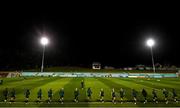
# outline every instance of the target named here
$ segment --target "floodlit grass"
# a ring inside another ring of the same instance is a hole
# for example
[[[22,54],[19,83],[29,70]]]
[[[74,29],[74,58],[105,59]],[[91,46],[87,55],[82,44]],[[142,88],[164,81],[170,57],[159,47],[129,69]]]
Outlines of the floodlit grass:
[[[78,107],[82,106],[84,107],[99,106],[103,107],[104,106],[112,106],[116,107],[121,106],[151,106],[149,107],[157,106],[180,106],[180,102],[178,103],[173,102],[172,95],[172,88],[175,88],[178,94],[178,98],[180,98],[180,79],[176,78],[151,79],[143,78],[145,79],[125,78],[70,78],[50,77],[29,77],[25,79],[23,78],[3,78],[4,82],[4,84],[0,86],[0,106],[34,106],[40,107],[43,106],[64,106],[62,107],[69,106],[73,106]],[[16,103],[12,104],[6,103],[3,102],[3,98],[2,91],[6,88],[10,89],[15,88],[16,92]],[[117,104],[112,104],[111,101],[111,89],[114,88],[116,92],[117,97],[117,101],[119,101],[120,101],[119,94],[119,92],[120,88],[124,88],[126,93],[125,98],[125,103],[121,104],[117,102]],[[65,92],[64,103],[63,105],[57,102],[59,98],[58,92],[60,88],[64,87]],[[29,88],[31,92],[30,98],[29,99],[30,103],[28,105],[24,104],[24,89]],[[162,101],[160,103],[156,104],[152,102],[152,93],[151,93],[153,88],[157,89],[158,93],[158,97],[159,101]],[[137,92],[138,90],[138,101],[137,105],[133,104],[132,100],[131,91],[133,87]],[[169,97],[170,103],[166,105],[164,101],[164,96],[162,93],[162,89],[165,88],[170,91],[168,92],[170,93]],[[39,104],[35,103],[35,102],[37,98],[37,92],[39,88],[41,88],[43,92],[43,102]],[[73,100],[74,96],[73,92],[76,87],[79,88],[80,94],[79,98],[80,102],[78,103],[74,103]],[[47,94],[48,89],[49,89],[52,88],[53,92],[53,101],[51,104],[47,104],[46,101],[48,99]],[[148,94],[148,101],[150,101],[146,104],[143,104],[143,98],[141,92],[143,88],[147,90]],[[105,103],[100,103],[99,100],[99,92],[102,87],[105,91]],[[88,87],[91,87],[93,92],[91,102],[86,102],[87,100],[86,91]],[[81,80],[85,80],[85,89],[80,89],[80,84]]]

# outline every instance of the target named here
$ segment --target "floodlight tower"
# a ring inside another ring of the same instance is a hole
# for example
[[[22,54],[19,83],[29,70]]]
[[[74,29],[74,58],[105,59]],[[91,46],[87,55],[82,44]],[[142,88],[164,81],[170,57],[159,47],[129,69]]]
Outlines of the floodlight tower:
[[[45,47],[49,42],[48,38],[44,37],[42,37],[40,41],[43,46],[43,50],[42,59],[41,72],[43,72],[44,68],[44,59]]]
[[[148,39],[146,43],[148,47],[149,46],[150,47],[152,60],[153,70],[155,74],[155,67],[154,62],[153,51],[152,47],[154,46],[155,42],[153,39]]]

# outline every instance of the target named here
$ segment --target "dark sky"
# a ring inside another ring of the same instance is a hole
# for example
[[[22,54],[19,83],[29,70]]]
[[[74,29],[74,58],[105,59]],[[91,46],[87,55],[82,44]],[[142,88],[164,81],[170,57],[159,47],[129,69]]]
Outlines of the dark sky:
[[[94,61],[100,62],[105,65],[120,67],[127,66],[133,66],[137,64],[142,64],[151,65],[151,60],[150,49],[145,44],[146,39],[151,37],[155,39],[156,43],[154,49],[153,47],[155,63],[180,65],[180,48],[179,50],[180,44],[180,19],[177,7],[176,6],[162,5],[153,5],[152,7],[144,5],[143,7],[138,7],[142,5],[127,6],[119,5],[118,4],[109,6],[108,3],[105,5],[97,5],[71,6],[66,6],[62,8],[63,4],[59,5],[33,5],[29,4],[23,5],[15,5],[6,7],[2,7],[0,20],[1,28],[0,51],[0,60],[1,68],[8,67],[16,67],[20,69],[27,66],[41,66],[42,48],[39,42],[41,35],[46,35],[50,40],[50,44],[46,47],[45,58],[45,65],[63,65],[80,66],[78,65],[89,66]]]

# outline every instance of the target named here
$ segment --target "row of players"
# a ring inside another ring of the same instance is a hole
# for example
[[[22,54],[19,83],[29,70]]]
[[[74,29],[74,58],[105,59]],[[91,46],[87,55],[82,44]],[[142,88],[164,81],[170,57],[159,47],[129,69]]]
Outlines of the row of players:
[[[9,94],[7,87],[3,92],[4,98],[4,102],[7,102],[8,97],[10,94],[10,103],[15,102],[16,94],[15,89],[12,89]],[[63,105],[64,99],[64,88],[61,88],[59,91],[59,103],[60,101]],[[77,87],[74,91],[74,102],[78,102],[79,100],[79,96],[80,94],[78,89]],[[119,92],[121,104],[123,103],[123,100],[125,96],[125,91],[122,87]],[[30,91],[31,90],[27,89],[25,91],[25,103],[27,104],[29,100],[30,95]],[[117,96],[115,91],[113,87],[111,94],[112,98],[112,101],[115,105],[116,103],[116,98]],[[156,90],[154,89],[152,90],[153,98],[153,102],[158,103],[158,99]],[[48,101],[46,102],[50,103],[52,100],[53,93],[52,89],[49,89],[48,92]],[[134,102],[135,105],[137,101],[137,91],[134,89],[132,89],[132,94]],[[42,91],[40,88],[39,91],[37,93],[37,102],[41,102],[42,98]],[[147,91],[144,89],[142,89],[142,95],[144,98],[144,104],[147,103]],[[165,98],[165,103],[168,104],[168,91],[165,89],[163,89],[163,93]],[[103,104],[104,102],[104,96],[105,94],[103,89],[101,89],[100,92],[100,100]],[[90,87],[89,89],[88,87],[87,92],[88,101],[90,101],[92,95],[92,91]],[[175,102],[178,102],[177,97],[176,91],[173,89],[172,88],[173,98]]]
[[[4,98],[4,102],[7,102],[8,97],[10,94],[10,103],[15,102],[16,94],[15,89],[12,89],[9,93],[8,88],[6,88],[3,92]],[[64,99],[64,88],[61,88],[59,91],[59,103],[60,101],[63,105]],[[74,91],[74,102],[78,102],[79,101],[79,97],[80,93],[77,87]],[[119,92],[121,104],[122,104],[125,96],[125,91],[122,87]],[[25,96],[25,103],[27,104],[29,100],[30,93],[30,89],[26,89],[24,94]],[[153,98],[153,102],[158,103],[157,91],[154,88],[152,91]],[[114,87],[111,92],[112,99],[112,103],[116,104],[116,99],[117,95],[114,89]],[[165,98],[165,103],[168,104],[168,98],[169,94],[168,90],[164,89],[163,88],[164,100]],[[51,103],[52,101],[53,92],[52,89],[49,89],[48,92],[48,101],[46,102]],[[134,103],[135,105],[137,101],[137,91],[134,89],[132,89],[132,95]],[[37,101],[35,102],[41,102],[42,100],[42,89],[38,89],[40,90],[37,93]],[[148,95],[146,90],[144,89],[142,89],[142,95],[144,98],[144,104],[148,103],[147,102],[147,95]],[[88,88],[87,91],[87,98],[89,102],[91,100],[92,92],[91,88]],[[103,104],[104,102],[104,96],[105,94],[103,89],[101,89],[100,92],[100,100]],[[176,89],[172,89],[173,97],[174,102],[178,102],[177,98],[177,94],[175,90]],[[82,79],[81,84],[81,88],[84,89],[84,82]]]

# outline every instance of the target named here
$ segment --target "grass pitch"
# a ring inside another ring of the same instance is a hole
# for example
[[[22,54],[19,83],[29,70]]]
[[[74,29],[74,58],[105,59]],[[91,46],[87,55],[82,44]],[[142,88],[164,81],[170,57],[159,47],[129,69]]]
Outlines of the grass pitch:
[[[17,106],[15,107],[24,106],[22,107],[29,106],[38,107],[51,106],[55,107],[59,106],[66,107],[64,106],[75,107],[91,107],[95,106],[96,107],[100,106],[103,107],[108,106],[108,107],[112,106],[117,107],[122,106],[126,106],[130,107],[135,106],[139,107],[140,106],[145,106],[149,107],[158,106],[180,106],[180,102],[178,103],[173,102],[172,93],[172,89],[173,87],[176,91],[178,95],[178,99],[180,99],[180,79],[176,78],[151,79],[144,78],[70,78],[50,77],[29,77],[25,79],[23,78],[4,78],[4,84],[0,86],[0,105],[1,107],[10,106]],[[6,103],[3,102],[3,97],[2,92],[6,87],[10,90],[15,87],[16,93],[16,102],[12,104]],[[111,101],[111,91],[113,87],[116,90],[117,100],[120,101],[119,92],[120,88],[123,88],[125,91],[125,101],[122,105],[119,101],[117,104],[113,104]],[[59,94],[58,93],[60,88],[61,88],[63,87],[65,91],[64,104],[61,104],[57,102],[59,98]],[[31,94],[29,100],[30,101],[27,105],[23,102],[25,98],[24,95],[24,90],[29,87]],[[74,90],[75,88],[79,88],[80,94],[79,99],[80,103],[75,103],[73,102],[74,96]],[[153,103],[152,100],[152,90],[153,88],[157,90],[158,97],[159,103],[157,104]],[[43,94],[43,99],[42,97],[43,102],[38,104],[34,102],[37,100],[37,92],[41,87]],[[46,101],[48,99],[47,92],[51,87],[53,91],[53,101],[51,104],[47,104]],[[162,89],[165,88],[169,91],[169,95],[168,99],[170,102],[166,105],[164,101],[164,96],[162,93]],[[133,88],[138,92],[138,101],[136,105],[132,102],[133,100],[133,96],[132,98],[131,92]],[[141,92],[143,88],[147,90],[148,94],[148,102],[147,104],[143,104],[143,98]],[[99,92],[101,88],[103,88],[105,92],[105,103],[103,103],[99,102]],[[85,102],[87,101],[87,97],[86,92],[88,87],[91,87],[93,93],[92,96],[91,102]],[[81,86],[80,84],[81,80],[84,80],[85,84],[85,88],[81,90]]]

